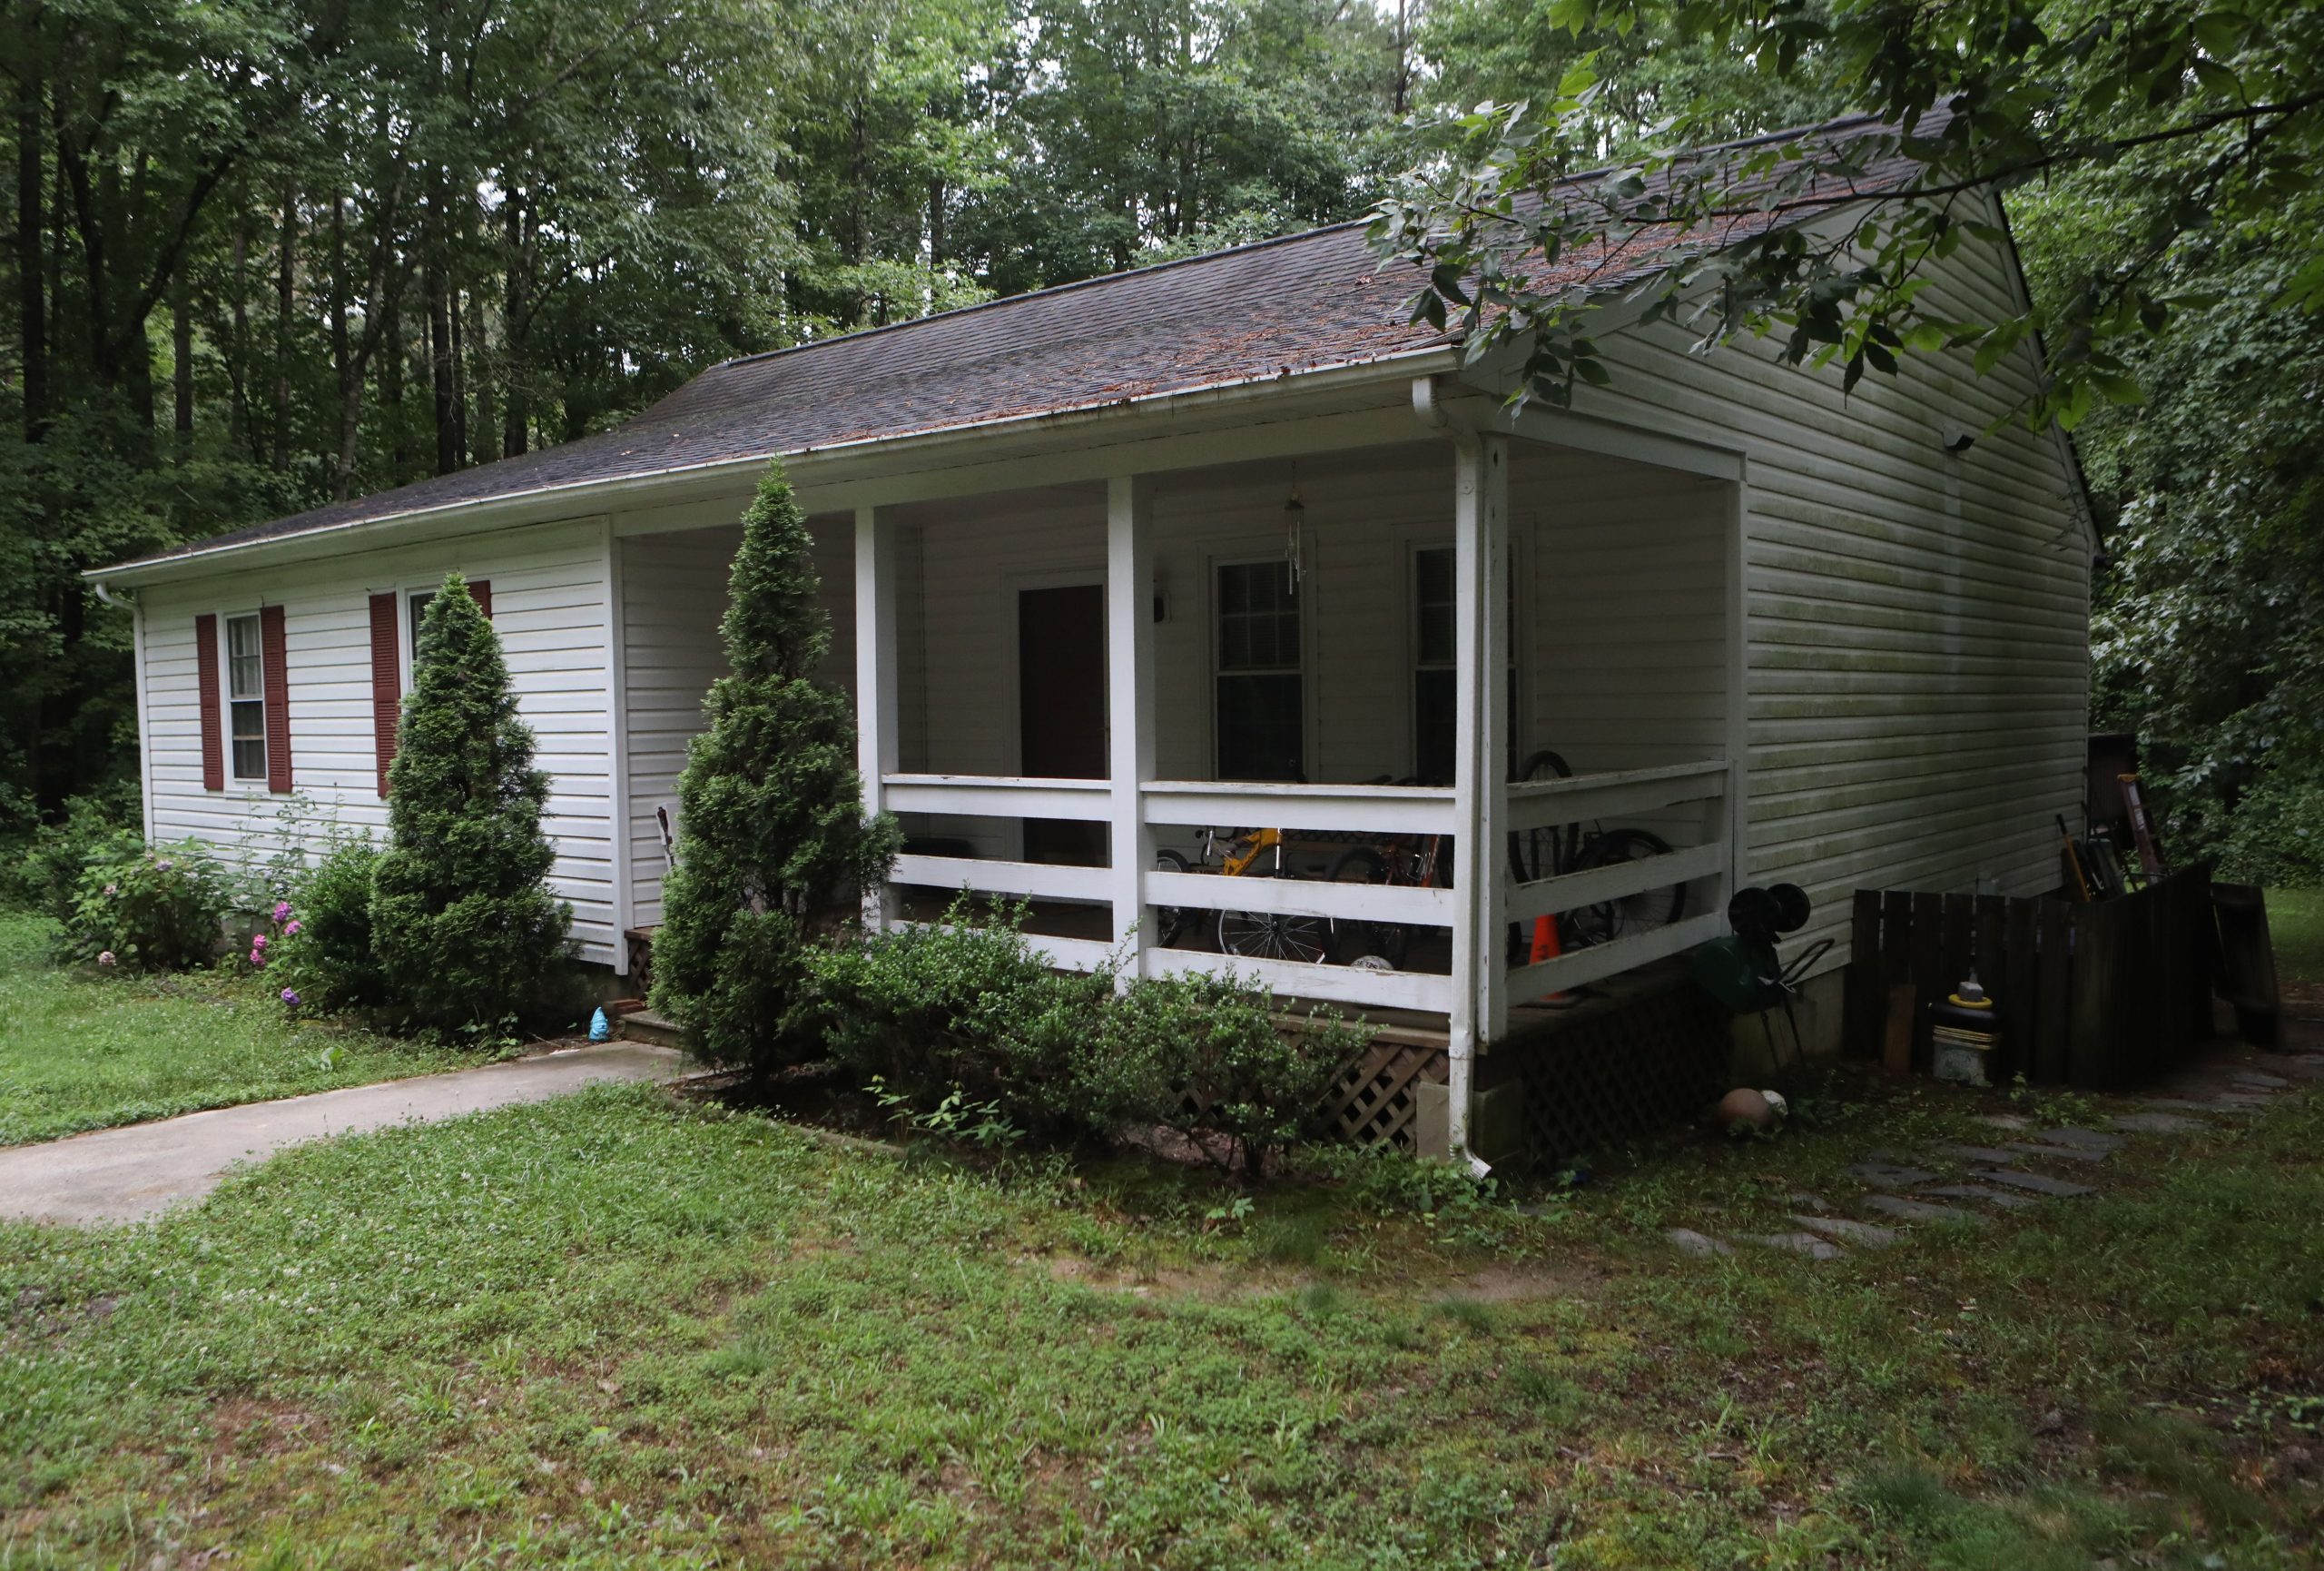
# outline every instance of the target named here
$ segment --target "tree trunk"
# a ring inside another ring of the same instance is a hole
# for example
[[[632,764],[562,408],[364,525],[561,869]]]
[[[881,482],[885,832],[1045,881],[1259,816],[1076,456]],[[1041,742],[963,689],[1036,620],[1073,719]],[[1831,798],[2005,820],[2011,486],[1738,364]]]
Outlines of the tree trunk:
[[[42,120],[44,88],[40,74],[39,4],[26,5],[18,28],[22,46],[15,108],[17,154],[15,259],[18,273],[19,329],[23,359],[22,388],[24,432],[26,442],[40,441],[47,430],[50,374],[42,245],[44,183]]]
[[[286,180],[282,194],[280,220],[274,358],[273,417],[271,467],[280,473],[288,469],[291,416],[291,374],[295,297],[295,252],[297,234],[296,186]]]
[[[458,406],[455,390],[449,277],[445,252],[448,234],[442,206],[443,183],[439,181],[431,208],[426,281],[429,318],[428,333],[435,434],[435,473],[447,475],[460,467],[462,450],[458,440]]]
[[[521,192],[510,193],[506,210],[508,252],[502,333],[505,361],[502,451],[510,458],[527,452],[528,445],[525,347],[529,326],[527,300],[530,281],[531,249],[527,211]]]
[[[194,427],[193,336],[192,312],[190,268],[181,263],[172,277],[171,290],[172,355],[173,433],[177,459],[182,464],[191,457]]]
[[[400,486],[410,478],[410,457],[407,439],[404,410],[405,352],[400,308],[401,288],[390,290],[384,303],[382,319],[383,353],[380,362],[380,396],[389,438],[389,484]]]
[[[248,443],[254,462],[258,457],[248,398],[250,343],[248,296],[249,221],[247,215],[238,215],[232,240],[231,291],[231,336],[226,357],[230,385],[230,444],[238,450]]]

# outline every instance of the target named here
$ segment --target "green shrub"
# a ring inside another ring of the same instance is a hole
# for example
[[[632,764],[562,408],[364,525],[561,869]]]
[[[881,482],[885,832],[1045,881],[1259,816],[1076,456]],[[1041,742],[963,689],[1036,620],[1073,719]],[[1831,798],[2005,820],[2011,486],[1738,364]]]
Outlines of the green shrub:
[[[2218,874],[2223,878],[2276,888],[2305,888],[2324,885],[2324,778],[2286,772],[2270,775],[2236,804],[2219,849]]]
[[[862,815],[852,706],[846,695],[812,680],[830,644],[810,537],[779,464],[771,465],[746,515],[721,628],[731,674],[713,683],[704,703],[708,726],[693,740],[678,788],[684,837],[665,892],[664,924],[655,936],[653,1003],[684,1028],[690,1046],[703,1057],[763,1072],[816,1055],[822,1036],[811,978],[817,910],[883,878],[900,841],[892,819],[867,822]]]
[[[931,1112],[950,1095],[993,1107],[998,1117],[1031,1134],[1064,1137],[1107,1126],[1075,1077],[1079,1049],[1099,1031],[1112,995],[1112,976],[1056,973],[1022,933],[1023,907],[1008,907],[980,923],[963,899],[940,925],[911,928],[812,952],[808,967],[826,1050],[867,1082],[875,1079],[898,1103]]]
[[[1315,1010],[1291,1030],[1280,1018],[1266,987],[1225,973],[1198,973],[1134,983],[1106,1013],[1103,1031],[1085,1044],[1074,1074],[1090,1114],[1122,1124],[1150,1121],[1188,1135],[1219,1163],[1257,1178],[1269,1157],[1315,1131],[1322,1097],[1343,1065],[1365,1044],[1369,1033],[1334,1013]]]
[[[231,903],[228,876],[213,856],[195,840],[149,848],[133,839],[113,849],[92,852],[84,864],[58,944],[64,958],[144,972],[181,970],[211,963],[224,945],[223,922]]]
[[[62,820],[34,829],[10,872],[5,893],[12,900],[44,913],[63,924],[73,921],[83,875],[94,861],[115,863],[143,850],[143,836],[131,823],[134,804],[126,812],[114,793],[72,797]]]
[[[394,1006],[414,1023],[442,1030],[500,1028],[535,1010],[560,970],[571,915],[545,885],[556,852],[540,829],[547,780],[534,766],[533,735],[519,720],[498,638],[455,572],[428,605],[416,647],[412,692],[404,703],[389,782],[389,841],[373,873],[372,946]]]
[[[829,1051],[894,1105],[933,1117],[943,1107],[968,1108],[1037,1137],[1074,1139],[1158,1126],[1186,1135],[1220,1164],[1258,1176],[1270,1155],[1312,1131],[1319,1102],[1341,1066],[1364,1044],[1364,1031],[1322,1011],[1286,1031],[1265,986],[1224,973],[1136,980],[1118,988],[1115,973],[1059,973],[1021,930],[1022,906],[980,919],[963,899],[940,925],[908,929],[814,953],[809,963],[814,1008]]]
[[[380,1005],[389,1001],[386,981],[374,949],[371,911],[374,877],[380,853],[369,841],[346,840],[334,847],[296,882],[281,912],[280,938],[271,945],[270,965],[281,986],[295,995],[295,1003],[320,1013]]]

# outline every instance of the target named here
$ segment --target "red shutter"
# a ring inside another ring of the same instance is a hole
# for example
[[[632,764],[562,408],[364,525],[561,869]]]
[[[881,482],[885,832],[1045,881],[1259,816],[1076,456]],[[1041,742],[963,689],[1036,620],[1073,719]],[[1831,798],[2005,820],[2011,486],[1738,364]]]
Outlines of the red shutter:
[[[371,687],[378,795],[384,799],[389,794],[389,770],[396,753],[399,714],[400,685],[399,638],[399,595],[390,592],[369,596]]]
[[[287,642],[284,610],[281,605],[266,605],[260,611],[262,669],[264,725],[267,746],[268,791],[286,795],[293,790],[287,668]]]
[[[472,598],[485,617],[489,620],[494,613],[490,581],[487,579],[476,579],[469,583],[468,588]]]
[[[203,790],[222,791],[224,787],[224,761],[222,726],[222,718],[218,619],[214,614],[202,614],[194,618],[201,735],[201,751]]]

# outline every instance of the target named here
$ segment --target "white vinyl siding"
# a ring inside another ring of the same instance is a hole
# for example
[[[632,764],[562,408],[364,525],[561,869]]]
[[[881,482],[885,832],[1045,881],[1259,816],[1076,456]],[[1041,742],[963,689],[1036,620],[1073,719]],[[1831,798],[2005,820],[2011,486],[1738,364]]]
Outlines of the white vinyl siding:
[[[725,524],[620,538],[620,624],[632,925],[649,929],[663,920],[662,890],[667,865],[655,809],[666,809],[675,830],[684,833],[676,790],[690,740],[704,727],[703,703],[712,682],[728,672],[719,625],[725,608],[732,559],[742,538],[739,524]],[[818,677],[837,687],[852,687],[852,519],[819,518],[810,521],[817,568],[822,578],[821,603],[832,626],[832,643]],[[710,516],[739,517],[743,500],[729,507],[703,509]]]
[[[602,520],[593,519],[334,557],[328,561],[155,585],[140,592],[151,834],[162,840],[199,837],[232,860],[264,865],[290,837],[319,847],[334,830],[384,834],[387,805],[377,795],[368,595],[428,582],[452,569],[493,581],[496,617],[521,716],[536,734],[537,763],[552,782],[545,827],[558,849],[549,884],[571,907],[584,958],[610,963],[615,937],[605,609],[605,534]],[[294,797],[266,796],[263,778],[230,780],[226,793],[202,790],[193,621],[230,583],[235,594],[283,605]]]

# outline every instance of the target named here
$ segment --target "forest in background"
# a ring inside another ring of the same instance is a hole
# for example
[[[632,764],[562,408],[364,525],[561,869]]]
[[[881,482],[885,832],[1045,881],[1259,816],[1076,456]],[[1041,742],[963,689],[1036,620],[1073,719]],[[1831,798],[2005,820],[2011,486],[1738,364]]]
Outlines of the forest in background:
[[[0,571],[19,588],[0,616],[0,835],[22,830],[80,795],[134,792],[127,621],[79,582],[83,568],[604,430],[718,360],[1362,214],[1436,149],[1443,118],[1475,103],[1546,100],[1583,60],[1600,84],[1563,129],[1610,158],[1650,140],[1676,115],[1699,134],[1748,135],[1862,106],[1815,52],[1751,48],[1691,24],[1689,4],[1598,8],[1561,0],[5,0],[0,282]],[[2182,849],[2224,850],[2237,870],[2282,883],[2324,883],[2324,319],[2293,297],[2324,222],[2315,195],[2225,220],[2132,163],[2076,165],[2014,184],[2009,206],[2038,297],[2079,300],[2160,223],[2173,241],[2141,268],[2171,282],[2175,312],[2126,348],[2126,390],[2076,429],[2111,542],[2094,629],[2096,722],[2141,731]],[[2042,6],[1969,0],[1963,17],[2100,14],[2092,0]],[[1876,10],[1851,0],[1785,0],[1781,17]],[[2148,7],[2215,27],[2211,7]]]

